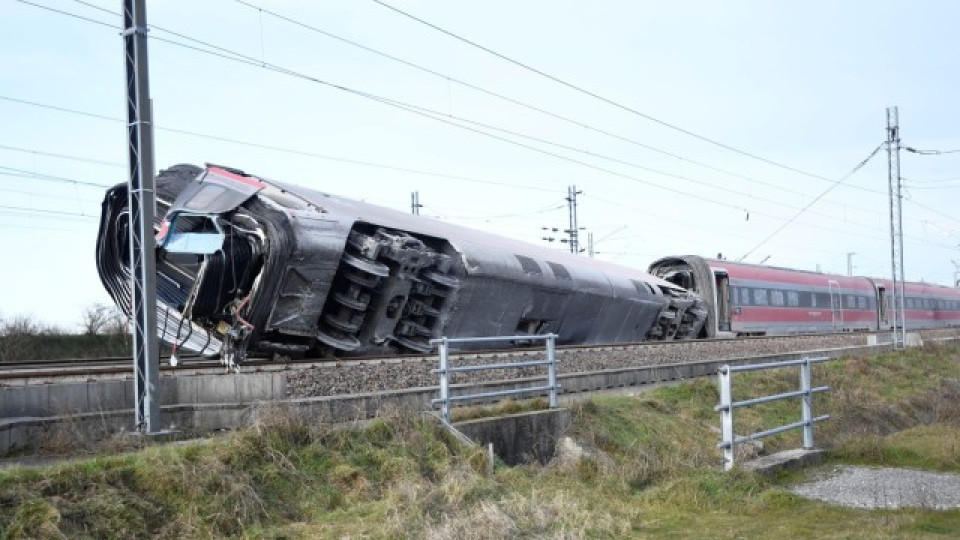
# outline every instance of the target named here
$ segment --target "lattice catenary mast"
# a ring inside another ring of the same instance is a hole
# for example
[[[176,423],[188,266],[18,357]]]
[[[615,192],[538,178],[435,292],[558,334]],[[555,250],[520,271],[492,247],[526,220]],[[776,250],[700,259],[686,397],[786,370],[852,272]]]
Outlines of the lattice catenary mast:
[[[129,165],[128,190],[131,297],[130,302],[133,336],[135,428],[140,433],[155,433],[160,431],[159,382],[159,349],[157,337],[156,273],[154,225],[155,215],[155,192],[152,110],[149,91],[145,0],[123,0],[123,41],[125,66],[128,154]]]

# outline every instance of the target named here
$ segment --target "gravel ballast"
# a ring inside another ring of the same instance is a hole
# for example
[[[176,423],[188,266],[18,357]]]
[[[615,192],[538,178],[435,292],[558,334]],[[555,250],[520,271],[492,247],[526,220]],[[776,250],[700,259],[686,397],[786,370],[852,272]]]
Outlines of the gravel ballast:
[[[912,507],[941,510],[960,508],[960,475],[894,468],[879,468],[840,466],[816,480],[795,486],[790,490],[801,496],[821,501],[850,507],[874,509],[879,508],[892,509]]]
[[[559,373],[575,373],[609,369],[679,363],[706,360],[719,360],[811,350],[816,350],[866,345],[865,334],[842,334],[838,335],[818,335],[722,341],[682,341],[665,343],[562,349],[557,351]],[[417,359],[411,358],[369,362],[352,362],[348,365],[318,364],[306,369],[291,372],[288,376],[288,396],[294,398],[369,392],[435,386],[438,378],[430,371],[438,366],[436,356]],[[544,358],[543,349],[535,351],[504,353],[460,354],[451,356],[451,366],[511,362]],[[545,366],[510,370],[493,370],[454,375],[452,383],[498,380],[534,376],[545,373]]]

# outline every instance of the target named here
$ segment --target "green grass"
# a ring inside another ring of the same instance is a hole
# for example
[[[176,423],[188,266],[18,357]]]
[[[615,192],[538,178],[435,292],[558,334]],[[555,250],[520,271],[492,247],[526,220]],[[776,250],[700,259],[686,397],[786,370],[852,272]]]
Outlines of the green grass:
[[[0,538],[166,537],[330,538],[541,538],[545,537],[788,538],[821,537],[851,538],[956,537],[960,531],[960,511],[859,510],[834,507],[797,498],[784,487],[796,474],[769,479],[741,471],[721,472],[717,442],[716,388],[711,380],[664,387],[639,396],[600,396],[572,407],[574,421],[569,434],[587,451],[587,456],[546,466],[498,467],[494,477],[485,477],[482,452],[461,446],[431,422],[412,415],[397,413],[356,429],[334,429],[280,410],[254,427],[202,442],[156,447],[47,468],[0,472]],[[817,396],[816,411],[834,415],[834,420],[818,427],[818,440],[832,447],[830,459],[838,462],[901,466],[960,472],[960,359],[957,347],[937,347],[895,355],[833,363],[816,368],[815,381],[835,388],[830,394]],[[796,387],[796,369],[777,373],[745,374],[736,381],[737,399]],[[738,412],[738,433],[760,429],[797,418],[796,401]],[[799,434],[791,433],[770,441],[770,449],[798,446]],[[495,413],[541,408],[542,402],[502,404]],[[465,411],[464,418],[491,411]]]

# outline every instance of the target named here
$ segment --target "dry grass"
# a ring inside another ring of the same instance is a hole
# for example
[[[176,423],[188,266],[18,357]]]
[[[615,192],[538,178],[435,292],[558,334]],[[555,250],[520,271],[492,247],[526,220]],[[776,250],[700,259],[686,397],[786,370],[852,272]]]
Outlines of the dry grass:
[[[280,407],[258,410],[252,427],[208,441],[155,447],[43,469],[0,472],[0,538],[130,537],[365,538],[605,538],[630,536],[711,537],[823,537],[898,538],[952,533],[960,529],[960,512],[889,511],[867,512],[830,507],[796,498],[773,481],[738,471],[728,475],[719,471],[720,456],[716,450],[716,390],[712,381],[703,380],[659,389],[639,397],[606,396],[574,405],[572,435],[586,451],[583,457],[543,466],[499,467],[494,477],[484,476],[482,451],[464,447],[428,419],[394,410],[383,410],[380,419],[342,427]],[[836,389],[819,400],[816,408],[836,418],[817,433],[820,440],[836,446],[835,455],[850,462],[897,464],[960,471],[957,348],[932,348],[899,356],[832,364],[818,368],[816,379]],[[757,429],[796,417],[796,403],[760,409],[737,417],[743,430]],[[793,372],[744,377],[741,388],[756,394],[786,389],[797,382]],[[771,447],[797,446],[797,434],[774,440]],[[527,404],[508,404],[493,410],[510,411]]]

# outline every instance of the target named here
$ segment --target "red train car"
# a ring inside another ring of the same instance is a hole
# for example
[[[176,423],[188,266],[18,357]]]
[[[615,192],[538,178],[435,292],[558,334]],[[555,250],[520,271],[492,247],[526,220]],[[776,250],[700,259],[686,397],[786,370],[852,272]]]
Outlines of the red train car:
[[[701,294],[708,305],[709,315],[700,337],[711,337],[727,335],[772,335],[840,331],[874,331],[892,328],[893,285],[889,280],[846,276],[704,258],[697,256],[677,256],[660,259],[651,265],[650,273]],[[905,283],[907,328],[932,328],[960,325],[960,289],[923,283]]]

